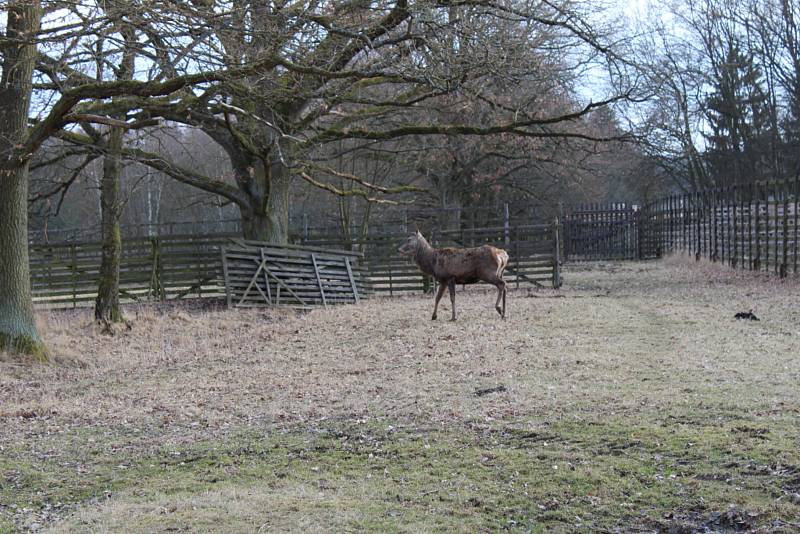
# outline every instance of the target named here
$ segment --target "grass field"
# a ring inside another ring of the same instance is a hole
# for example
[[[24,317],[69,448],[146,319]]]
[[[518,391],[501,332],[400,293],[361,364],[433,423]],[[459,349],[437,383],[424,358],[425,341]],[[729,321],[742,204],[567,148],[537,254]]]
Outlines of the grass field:
[[[567,270],[562,291],[521,289],[509,293],[506,322],[493,312],[494,290],[470,290],[458,296],[459,322],[429,321],[432,297],[371,300],[360,305],[312,312],[128,308],[132,329],[102,335],[85,311],[42,315],[42,330],[59,361],[51,366],[20,365],[0,356],[0,530],[105,531],[215,531],[220,532],[479,531],[720,531],[798,532],[800,521],[800,284],[673,258],[657,263],[588,264]],[[735,321],[732,315],[752,308],[762,321]],[[450,317],[446,298],[439,318]]]

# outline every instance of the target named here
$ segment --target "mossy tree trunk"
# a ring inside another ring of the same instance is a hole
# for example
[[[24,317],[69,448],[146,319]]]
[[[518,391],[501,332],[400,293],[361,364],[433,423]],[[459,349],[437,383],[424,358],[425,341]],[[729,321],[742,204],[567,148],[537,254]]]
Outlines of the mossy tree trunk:
[[[270,162],[266,170],[263,165],[252,166],[252,175],[246,183],[245,189],[248,193],[249,205],[245,206],[240,205],[243,234],[246,239],[277,244],[287,244],[289,239],[289,200],[290,178],[289,170],[278,158]]]
[[[120,221],[122,206],[120,195],[120,182],[122,167],[120,155],[124,133],[122,129],[116,127],[111,129],[106,147],[107,152],[104,159],[103,174],[101,181],[101,212],[102,256],[100,270],[100,279],[95,307],[95,319],[100,322],[109,323],[123,322],[123,318],[120,307],[119,286],[120,264],[122,248]]]
[[[100,272],[100,279],[95,306],[95,319],[106,324],[124,322],[120,306],[120,265],[122,250],[120,222],[123,205],[121,195],[122,153],[124,138],[124,129],[120,127],[110,127],[105,147],[103,174],[101,181],[101,232],[103,245]],[[120,31],[125,42],[122,59],[116,72],[118,80],[132,80],[135,65],[136,33],[132,26],[122,24]],[[114,117],[120,120],[125,120],[125,114]]]
[[[36,328],[31,295],[27,235],[27,209],[29,154],[19,154],[17,149],[26,137],[28,113],[32,90],[32,76],[37,50],[34,41],[41,22],[41,8],[38,0],[11,0],[7,6],[6,42],[3,52],[2,77],[0,81],[0,349],[16,354],[28,354],[42,360],[47,360],[47,352]]]

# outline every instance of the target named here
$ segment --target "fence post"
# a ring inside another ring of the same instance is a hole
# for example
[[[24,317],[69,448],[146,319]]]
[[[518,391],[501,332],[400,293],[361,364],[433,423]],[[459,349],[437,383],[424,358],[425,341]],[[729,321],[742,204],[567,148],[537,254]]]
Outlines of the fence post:
[[[509,204],[505,202],[504,207],[504,242],[507,247],[510,242],[510,217]]]
[[[642,223],[642,212],[643,208],[640,207],[633,212],[633,223],[635,231],[636,246],[635,255],[637,260],[641,260],[643,255],[642,244],[643,232]]]
[[[159,237],[154,237],[149,241],[151,242],[152,258],[150,289],[150,293],[162,301],[166,300],[166,293],[163,286],[161,257],[160,252],[160,241]]]
[[[781,194],[783,202],[782,233],[782,242],[783,248],[782,252],[783,254],[780,275],[783,278],[787,276],[788,270],[788,254],[789,250],[788,245],[788,235],[789,231],[788,224],[788,215],[789,209],[788,198],[787,183],[785,180],[781,182]]]
[[[701,219],[700,194],[698,190],[694,194],[694,213],[695,223],[694,228],[695,232],[695,260],[699,261],[702,251]]]
[[[569,261],[570,251],[570,237],[568,227],[567,217],[564,212],[563,204],[559,204],[560,219],[562,222],[562,238],[564,242],[563,249],[564,257],[564,261]]]
[[[517,239],[515,241],[515,256],[514,258],[516,266],[515,273],[516,273],[515,277],[516,287],[518,290],[520,283],[520,267],[519,263],[520,259],[520,254],[519,250],[520,242],[520,233],[517,227],[516,232]]]
[[[559,222],[558,216],[556,217],[552,224],[554,244],[554,259],[553,282],[554,289],[557,289],[561,287],[560,267],[560,245]]]
[[[391,260],[389,260],[388,265],[389,290],[390,297],[393,296],[393,288],[392,269],[392,265]]]
[[[761,267],[761,257],[760,234],[761,227],[760,226],[760,203],[761,189],[758,181],[755,184],[755,219],[754,223],[755,251],[755,257],[752,261],[752,270],[760,271]]]
[[[779,259],[778,255],[779,251],[779,216],[778,212],[779,202],[779,190],[778,183],[774,181],[772,188],[773,191],[772,196],[773,197],[772,204],[774,204],[774,214],[773,221],[774,219],[773,260],[774,265],[773,270],[777,275],[779,272]]]
[[[70,247],[71,264],[72,286],[72,290],[73,308],[77,308],[77,258],[76,247],[73,243]]]
[[[800,191],[800,176],[796,176],[794,183],[794,228],[793,251],[793,267],[794,273],[798,273],[798,206],[799,208],[798,198]]]
[[[735,184],[732,188],[732,193],[730,201],[732,212],[732,220],[733,248],[731,258],[731,267],[735,269],[738,267],[739,255],[739,241],[738,206],[738,189]]]

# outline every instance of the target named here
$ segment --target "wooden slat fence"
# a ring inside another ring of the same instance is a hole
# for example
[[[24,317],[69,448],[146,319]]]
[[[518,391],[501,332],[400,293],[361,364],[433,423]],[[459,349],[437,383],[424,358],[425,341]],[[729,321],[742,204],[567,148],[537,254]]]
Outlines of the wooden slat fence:
[[[243,247],[264,245],[245,241],[228,234],[203,236],[177,236],[127,239],[123,241],[120,280],[122,302],[197,297],[226,297],[221,250],[226,247]],[[455,231],[435,231],[429,236],[434,246],[478,246],[488,242],[509,251],[510,260],[505,279],[514,285],[527,284],[560,287],[560,229],[557,223],[547,225],[507,225]],[[433,290],[433,281],[421,274],[412,261],[399,255],[397,248],[407,236],[403,232],[370,235],[364,239],[343,243],[340,236],[320,236],[296,246],[291,245],[283,248],[316,252],[317,266],[323,273],[329,268],[324,255],[335,249],[357,249],[359,253],[352,256],[350,267],[358,284],[359,298],[378,293],[391,295]],[[31,281],[35,304],[39,307],[69,307],[90,306],[96,298],[102,247],[97,242],[75,242],[30,246]],[[331,303],[336,301],[336,289],[331,288]],[[309,302],[326,304],[320,299],[316,300],[307,295]]]
[[[781,276],[798,273],[798,263],[800,259],[798,223],[800,195],[800,179],[761,182],[707,190],[698,193],[669,196],[646,207],[652,221],[652,239],[660,243],[664,250],[682,250],[692,253],[697,259],[702,257],[725,263],[735,268],[772,272]]]
[[[622,204],[601,205],[597,204],[583,205],[564,216],[564,254],[567,261],[646,259],[657,258],[669,251],[680,250],[737,268],[774,273],[782,277],[797,273],[800,266],[800,177],[793,179],[748,183],[664,197],[639,209]]]
[[[651,214],[637,206],[622,203],[590,204],[580,205],[563,216],[564,246],[564,261],[626,260],[656,258],[661,256],[661,244],[654,240],[649,229],[653,223]]]
[[[123,242],[120,275],[121,299],[126,302],[142,300],[190,297],[220,297],[224,295],[221,279],[220,246],[229,241],[230,236],[187,236],[156,238],[129,239]],[[71,243],[42,245],[34,244],[29,247],[32,292],[35,304],[40,307],[74,307],[90,305],[96,299],[102,248],[100,243],[77,242]]]
[[[367,294],[364,284],[364,273],[361,264],[361,254],[357,253],[296,246],[280,247],[263,243],[244,241],[222,248],[221,255],[228,307],[257,307],[283,305],[299,307],[325,306],[336,304],[356,303]]]

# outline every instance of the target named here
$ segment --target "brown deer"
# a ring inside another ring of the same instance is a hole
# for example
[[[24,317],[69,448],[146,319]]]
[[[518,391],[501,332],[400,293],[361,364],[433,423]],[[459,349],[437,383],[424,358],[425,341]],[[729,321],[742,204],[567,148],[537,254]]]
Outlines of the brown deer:
[[[505,320],[506,298],[506,283],[502,277],[509,258],[506,251],[489,245],[473,248],[446,248],[436,249],[431,246],[419,231],[407,238],[398,250],[402,254],[412,257],[422,272],[435,278],[440,285],[436,295],[432,320],[436,320],[439,302],[443,295],[445,288],[449,289],[452,306],[451,322],[456,320],[455,297],[455,284],[471,284],[484,281],[497,287],[498,293],[495,309]]]

